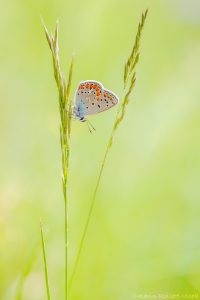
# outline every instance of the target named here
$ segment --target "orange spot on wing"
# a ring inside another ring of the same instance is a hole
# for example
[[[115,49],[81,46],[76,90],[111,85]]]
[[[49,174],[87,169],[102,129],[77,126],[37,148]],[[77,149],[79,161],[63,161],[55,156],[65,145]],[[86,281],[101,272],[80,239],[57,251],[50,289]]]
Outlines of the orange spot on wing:
[[[94,88],[93,87],[93,84],[90,84],[90,89]]]
[[[88,82],[86,85],[86,88],[90,87],[89,86]]]
[[[93,87],[95,90],[97,87],[97,85],[95,83]]]
[[[107,97],[107,93],[104,93],[104,97]]]

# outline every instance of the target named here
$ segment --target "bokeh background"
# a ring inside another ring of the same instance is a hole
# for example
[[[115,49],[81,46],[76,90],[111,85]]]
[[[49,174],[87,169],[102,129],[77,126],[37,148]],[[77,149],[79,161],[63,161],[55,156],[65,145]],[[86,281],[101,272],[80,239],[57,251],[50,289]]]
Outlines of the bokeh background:
[[[186,294],[189,299],[200,299],[200,239],[199,235],[200,221],[200,141],[199,137],[200,119],[200,2],[193,0],[134,0],[69,1],[58,0],[15,0],[1,2],[0,23],[0,84],[1,88],[0,111],[0,300],[15,300],[21,277],[25,277],[21,300],[40,300],[46,298],[39,226],[40,217],[44,224],[52,299],[63,299],[64,291],[64,205],[62,196],[59,136],[59,121],[57,89],[53,77],[51,56],[40,21],[40,14],[44,19],[49,29],[53,30],[59,17],[60,56],[63,68],[68,72],[71,55],[75,53],[75,65],[72,89],[72,98],[80,80],[93,79],[101,81],[104,86],[112,90],[122,99],[123,93],[123,67],[132,47],[141,13],[149,7],[149,13],[142,39],[141,58],[138,68],[137,83],[125,118],[118,131],[105,168],[91,222],[72,290],[71,300],[124,300],[139,299],[145,296],[149,299],[160,299],[165,296],[169,298],[176,294],[181,300]],[[70,223],[69,230],[70,263],[69,268],[71,272],[103,155],[116,113],[116,108],[90,118],[96,129],[96,134],[90,134],[85,124],[74,121],[71,146],[69,208]]]

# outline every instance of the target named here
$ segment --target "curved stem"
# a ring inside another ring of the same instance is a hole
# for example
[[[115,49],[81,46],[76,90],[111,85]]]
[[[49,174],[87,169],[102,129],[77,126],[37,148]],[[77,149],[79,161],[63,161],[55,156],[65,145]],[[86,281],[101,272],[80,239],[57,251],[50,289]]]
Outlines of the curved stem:
[[[101,166],[97,181],[92,199],[87,217],[83,232],[80,243],[74,266],[71,277],[69,283],[69,292],[71,288],[73,283],[73,282],[77,269],[79,263],[80,257],[84,243],[89,224],[92,214],[95,203],[97,193],[102,175],[104,168],[106,160],[109,150],[110,146],[109,148],[111,137],[107,146],[106,150]],[[112,135],[111,136],[112,138]]]

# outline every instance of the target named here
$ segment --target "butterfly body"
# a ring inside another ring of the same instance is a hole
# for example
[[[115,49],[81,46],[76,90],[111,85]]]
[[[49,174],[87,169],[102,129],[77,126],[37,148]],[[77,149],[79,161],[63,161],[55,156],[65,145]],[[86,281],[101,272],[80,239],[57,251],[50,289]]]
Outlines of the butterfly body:
[[[84,103],[80,102],[79,104],[74,106],[73,109],[73,113],[74,117],[80,121],[84,122],[85,120],[86,122],[85,115],[86,111]]]
[[[80,82],[76,92],[74,105],[73,110],[73,114],[75,118],[82,122],[86,121],[86,117],[87,115],[91,115],[99,113],[109,109],[118,103],[118,97],[112,92],[106,89],[105,90],[103,86],[100,82],[89,80],[87,81]]]

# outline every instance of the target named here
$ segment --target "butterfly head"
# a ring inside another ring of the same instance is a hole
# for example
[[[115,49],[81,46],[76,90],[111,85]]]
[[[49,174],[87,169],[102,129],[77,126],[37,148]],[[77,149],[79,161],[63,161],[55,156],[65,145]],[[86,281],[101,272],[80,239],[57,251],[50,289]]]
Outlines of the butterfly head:
[[[88,120],[84,117],[82,117],[78,119],[80,120],[78,121],[82,122],[86,122]]]

